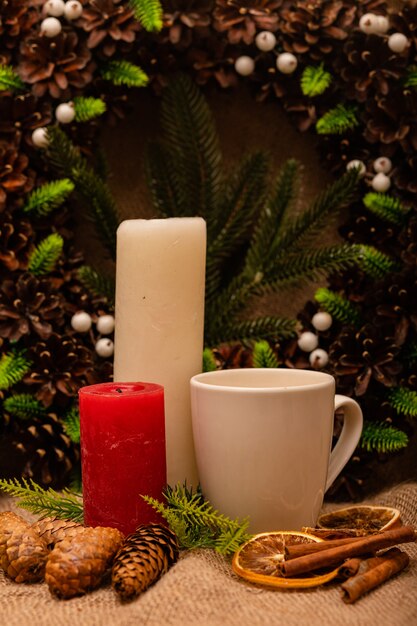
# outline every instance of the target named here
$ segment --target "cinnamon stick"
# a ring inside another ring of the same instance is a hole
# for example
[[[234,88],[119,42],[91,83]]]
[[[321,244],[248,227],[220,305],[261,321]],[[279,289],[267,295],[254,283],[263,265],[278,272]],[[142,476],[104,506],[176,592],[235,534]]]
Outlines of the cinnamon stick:
[[[328,566],[341,564],[345,559],[356,556],[367,554],[402,543],[411,542],[416,540],[416,533],[413,527],[409,526],[403,526],[398,528],[386,531],[362,538],[357,541],[337,547],[327,549],[317,553],[304,556],[285,561],[281,565],[281,572],[283,576],[295,576]]]
[[[285,559],[291,559],[319,552],[323,550],[353,543],[363,539],[363,537],[349,537],[347,538],[324,540],[320,542],[315,542],[291,545],[285,546]]]
[[[339,577],[347,579],[354,576],[357,574],[362,574],[381,564],[382,560],[390,553],[394,553],[394,550],[398,550],[398,548],[392,548],[392,549],[379,555],[367,558],[354,557],[347,560],[339,567]]]
[[[381,562],[376,566],[363,573],[358,574],[350,578],[341,585],[343,594],[342,599],[349,604],[354,602],[363,595],[381,584],[404,569],[409,564],[409,558],[407,554],[395,548],[385,553],[379,558]]]

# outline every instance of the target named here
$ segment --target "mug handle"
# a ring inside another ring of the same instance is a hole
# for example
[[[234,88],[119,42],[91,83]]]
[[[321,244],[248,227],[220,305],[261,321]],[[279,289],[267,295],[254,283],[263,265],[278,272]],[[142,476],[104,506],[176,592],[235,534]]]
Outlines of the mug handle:
[[[343,406],[344,410],[344,422],[341,434],[330,456],[327,480],[325,491],[327,491],[348,461],[351,457],[359,441],[362,432],[363,424],[363,418],[362,411],[357,402],[350,398],[342,395],[335,395],[335,410]]]

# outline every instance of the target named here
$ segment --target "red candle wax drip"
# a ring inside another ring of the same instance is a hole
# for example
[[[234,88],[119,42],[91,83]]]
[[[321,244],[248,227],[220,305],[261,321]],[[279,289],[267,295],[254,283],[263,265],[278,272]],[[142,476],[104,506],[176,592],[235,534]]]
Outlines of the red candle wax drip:
[[[160,500],[166,483],[166,469],[164,395],[163,386],[151,383],[104,383],[84,387],[79,390],[79,398],[84,516],[85,525],[94,526],[109,526],[117,528],[125,534],[133,532],[139,524],[162,521],[160,517],[143,499],[140,495],[148,495]]]

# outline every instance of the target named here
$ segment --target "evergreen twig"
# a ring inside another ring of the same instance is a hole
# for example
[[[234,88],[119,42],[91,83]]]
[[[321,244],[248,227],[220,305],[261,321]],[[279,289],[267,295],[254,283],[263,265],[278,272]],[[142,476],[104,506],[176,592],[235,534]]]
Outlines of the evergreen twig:
[[[106,104],[101,98],[87,97],[80,97],[82,96],[74,98],[75,121],[83,123],[98,117],[103,114],[106,110]]]
[[[213,353],[211,349],[207,348],[206,347],[203,351],[203,364],[202,371],[205,372],[214,371],[218,368],[217,367],[216,361]]]
[[[11,66],[0,64],[0,91],[10,90],[15,91],[20,91],[25,89],[25,84]]]
[[[269,344],[266,340],[262,340],[255,343],[253,350],[252,357],[253,363],[253,367],[258,368],[275,368],[279,366],[279,362],[275,353]]]
[[[410,210],[410,208],[405,206],[399,199],[384,193],[368,192],[363,199],[364,204],[367,208],[369,210],[383,220],[399,225],[403,223],[405,217]]]
[[[0,361],[0,390],[6,390],[22,380],[24,376],[31,368],[31,363],[27,357],[25,351],[12,350],[11,351],[2,355]]]
[[[390,425],[383,423],[376,423],[368,422],[364,424],[359,446],[368,451],[376,451],[380,453],[384,453],[395,452],[403,448],[407,447],[409,439],[406,433]]]
[[[70,438],[73,443],[80,443],[80,417],[79,412],[77,406],[73,406],[65,415],[62,420],[63,429]]]
[[[358,326],[361,320],[361,317],[359,309],[343,296],[326,288],[319,288],[315,293],[314,297],[323,309],[331,315],[336,320],[343,323]]]
[[[3,405],[6,412],[21,419],[30,419],[43,417],[46,413],[46,408],[35,398],[29,394],[21,393],[23,394],[16,394],[5,399]]]
[[[304,70],[301,77],[301,89],[304,95],[310,97],[314,97],[322,94],[330,85],[332,81],[332,76],[329,72],[325,70],[323,64],[318,65],[320,66],[307,66]]]
[[[138,66],[125,60],[115,60],[107,63],[102,69],[101,74],[103,79],[111,82],[115,85],[123,85],[129,87],[143,87],[147,85],[149,81],[149,79],[145,72]]]
[[[417,417],[417,392],[405,387],[400,386],[392,389],[388,394],[389,401],[393,408],[400,414],[410,417]]]
[[[62,253],[64,244],[63,238],[57,233],[52,233],[40,242],[33,252],[29,255],[28,269],[33,275],[40,277],[52,271]]]
[[[133,10],[135,18],[139,21],[145,30],[149,32],[153,32],[161,30],[163,23],[163,10],[159,0],[129,0],[129,3]]]
[[[90,266],[85,265],[79,268],[77,273],[80,281],[85,287],[95,295],[101,297],[106,297],[106,298],[110,305],[114,305],[115,291],[115,280],[101,274]]]
[[[63,204],[70,195],[74,189],[74,183],[67,178],[66,178],[46,183],[34,190],[29,196],[23,210],[26,213],[32,213],[37,216],[46,216],[54,210]]]
[[[362,251],[360,264],[365,273],[376,279],[381,279],[387,274],[395,270],[397,264],[390,257],[373,247],[366,245],[361,245]]]
[[[338,105],[324,114],[316,123],[316,129],[319,134],[342,134],[354,128],[359,125],[356,107],[350,105],[338,104]]]

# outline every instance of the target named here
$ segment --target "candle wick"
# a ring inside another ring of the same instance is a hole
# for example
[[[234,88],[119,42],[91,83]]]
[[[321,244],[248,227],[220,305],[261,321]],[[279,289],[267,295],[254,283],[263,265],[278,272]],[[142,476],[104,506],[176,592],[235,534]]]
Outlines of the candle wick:
[[[122,389],[121,388],[117,388],[116,391],[116,392],[121,393],[122,393]]]

